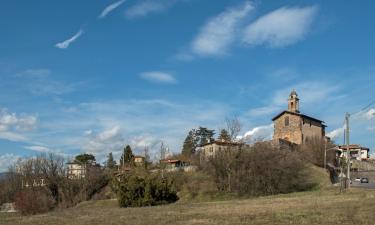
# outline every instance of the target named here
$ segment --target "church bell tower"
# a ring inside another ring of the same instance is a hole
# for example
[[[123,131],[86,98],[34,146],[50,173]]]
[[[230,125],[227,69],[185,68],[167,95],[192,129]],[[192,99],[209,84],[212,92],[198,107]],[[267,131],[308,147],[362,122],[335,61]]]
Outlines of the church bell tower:
[[[288,111],[296,113],[299,113],[299,99],[297,94],[295,90],[293,90],[290,94],[288,100]]]

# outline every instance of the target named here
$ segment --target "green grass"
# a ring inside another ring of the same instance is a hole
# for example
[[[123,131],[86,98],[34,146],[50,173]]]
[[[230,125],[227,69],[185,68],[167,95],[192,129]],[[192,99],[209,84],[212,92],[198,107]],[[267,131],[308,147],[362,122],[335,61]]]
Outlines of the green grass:
[[[99,225],[125,224],[138,225],[185,224],[322,224],[374,224],[375,218],[375,190],[366,190],[354,189],[347,193],[343,194],[339,194],[337,189],[330,188],[322,191],[303,192],[241,200],[218,201],[214,202],[186,203],[177,203],[163,206],[139,208],[119,208],[116,201],[112,200],[84,202],[74,208],[55,211],[47,214],[25,217],[15,214],[0,214],[0,225],[34,224],[46,225],[50,224],[57,225],[73,224],[80,225],[85,224]]]

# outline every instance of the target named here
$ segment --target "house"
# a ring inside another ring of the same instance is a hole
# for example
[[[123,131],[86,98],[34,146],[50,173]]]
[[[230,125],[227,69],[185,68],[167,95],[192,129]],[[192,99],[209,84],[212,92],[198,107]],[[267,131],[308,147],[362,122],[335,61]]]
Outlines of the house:
[[[86,173],[86,165],[84,164],[79,163],[75,162],[70,162],[68,163],[67,164],[67,175],[69,179],[80,179],[85,177]]]
[[[145,157],[143,156],[136,156],[138,155],[134,156],[133,161],[134,159],[134,164],[138,166],[140,166],[144,165],[145,161]]]
[[[353,145],[349,145],[350,158],[356,160],[360,161],[364,161],[369,159],[369,148],[361,146],[357,144],[351,144]],[[340,146],[338,146],[338,150],[336,152],[338,157],[345,157],[347,156],[347,152],[348,146],[344,145]]]
[[[82,179],[86,176],[88,169],[95,167],[100,167],[100,165],[99,165],[94,161],[89,160],[87,163],[83,163],[75,161],[74,161],[67,163],[67,175],[69,179]]]
[[[202,145],[200,149],[201,153],[201,159],[207,160],[212,157],[214,157],[217,152],[230,149],[237,150],[241,149],[244,145],[244,143],[236,142],[231,142],[223,140],[215,140],[215,141]]]
[[[160,164],[163,165],[168,172],[178,171],[179,170],[183,171],[188,172],[196,170],[196,168],[195,166],[191,166],[189,162],[187,162],[177,159],[162,159],[164,160],[160,160]]]
[[[290,94],[288,100],[288,110],[283,111],[274,117],[272,120],[274,124],[274,131],[273,140],[277,141],[281,139],[291,142],[291,143],[299,145],[304,143],[315,138],[321,139],[325,138],[325,130],[326,126],[323,121],[304,114],[300,113],[299,108],[299,99],[297,94],[294,89]]]

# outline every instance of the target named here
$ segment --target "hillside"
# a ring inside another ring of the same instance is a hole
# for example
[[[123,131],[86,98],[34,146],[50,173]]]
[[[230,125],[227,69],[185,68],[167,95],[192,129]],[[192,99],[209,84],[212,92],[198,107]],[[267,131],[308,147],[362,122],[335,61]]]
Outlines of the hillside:
[[[44,225],[49,224],[62,225],[75,224],[79,225],[88,224],[92,225],[121,224],[141,225],[188,224],[298,224],[372,224],[375,219],[373,212],[375,209],[375,191],[354,189],[348,193],[340,195],[337,190],[329,189],[331,190],[308,192],[257,198],[244,200],[236,200],[216,202],[194,203],[178,203],[164,206],[140,208],[119,208],[116,201],[112,200],[85,202],[74,208],[52,212],[47,214],[28,217],[21,217],[18,215],[0,214],[0,225],[26,224]]]

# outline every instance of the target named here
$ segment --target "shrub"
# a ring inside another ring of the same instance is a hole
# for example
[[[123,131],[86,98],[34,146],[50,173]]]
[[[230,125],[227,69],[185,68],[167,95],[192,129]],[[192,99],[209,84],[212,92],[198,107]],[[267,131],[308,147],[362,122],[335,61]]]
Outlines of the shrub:
[[[177,201],[178,199],[176,192],[173,185],[173,179],[167,177],[162,179],[159,174],[128,174],[122,177],[121,181],[115,180],[113,185],[118,197],[119,205],[122,207],[134,207],[151,206],[171,203]]]
[[[15,200],[16,209],[21,212],[21,214],[25,215],[29,215],[48,212],[50,210],[55,206],[55,202],[51,194],[46,190],[40,190],[28,189],[17,193]]]
[[[242,195],[250,195],[254,196],[275,194],[306,190],[314,187],[316,185],[311,183],[307,173],[305,164],[299,157],[297,153],[287,150],[282,150],[267,143],[263,143],[239,150],[228,149],[218,152],[210,161],[211,169],[209,170],[214,178],[218,189],[223,192],[236,193]]]

